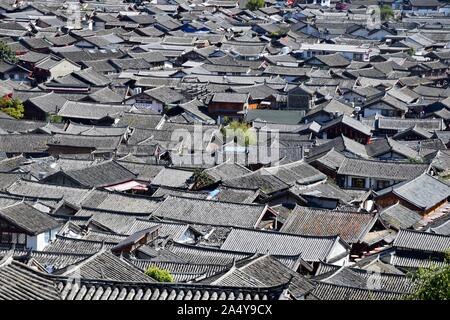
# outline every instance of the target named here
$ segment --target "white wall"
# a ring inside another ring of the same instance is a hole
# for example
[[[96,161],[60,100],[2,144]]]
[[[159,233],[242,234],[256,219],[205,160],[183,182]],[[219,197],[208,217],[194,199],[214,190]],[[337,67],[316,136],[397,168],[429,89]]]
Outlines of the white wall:
[[[446,7],[443,7],[439,9],[439,13],[441,13],[447,16],[450,15],[450,7],[448,6],[444,6]]]
[[[137,108],[142,108],[149,109],[162,113],[163,109],[163,104],[157,101],[152,101],[148,100],[144,102],[143,98],[138,100],[140,101],[136,101],[135,97],[126,101],[125,104],[130,105],[132,105]]]
[[[406,159],[406,157],[397,153],[393,152],[388,152],[388,153],[378,156],[379,159],[386,160],[392,160],[390,159],[401,160]]]
[[[372,40],[376,40],[381,41],[385,39],[386,37],[386,36],[390,35],[390,33],[384,30],[380,30],[370,35],[368,35],[368,38]]]
[[[327,260],[330,260],[347,252],[347,250],[341,242],[336,242],[334,245],[327,258]],[[335,262],[332,263],[335,265],[344,265],[348,263],[348,253],[345,257]]]
[[[365,98],[353,92],[348,92],[343,95],[344,99],[348,102],[352,102],[356,104],[354,105],[360,105],[364,104],[365,100]]]
[[[45,240],[45,233],[38,234],[40,235],[29,237],[31,236],[27,236],[27,245],[26,243],[27,248],[31,248],[30,249],[39,251],[44,249],[46,245]]]
[[[376,114],[381,115],[381,111],[380,109],[376,109],[376,108],[371,107],[369,108],[364,108],[364,112],[363,113],[365,118],[370,117],[376,115]]]
[[[186,232],[181,235],[179,239],[176,239],[177,242],[184,243],[194,243],[195,241],[195,235],[189,228]]]
[[[137,108],[142,108],[149,109],[162,113],[163,109],[163,104],[160,104],[162,103],[155,101],[150,102],[152,103],[142,103],[144,102],[139,103],[139,102],[134,103],[134,106]]]
[[[44,232],[40,234],[39,235],[30,237],[31,236],[27,236],[26,246],[31,249],[34,250],[41,251],[45,249],[45,248],[49,243],[49,241],[46,241],[46,233],[48,233],[49,232]],[[57,229],[50,230],[50,236],[49,240],[52,241],[56,238],[56,235],[59,229],[60,228],[55,228]]]

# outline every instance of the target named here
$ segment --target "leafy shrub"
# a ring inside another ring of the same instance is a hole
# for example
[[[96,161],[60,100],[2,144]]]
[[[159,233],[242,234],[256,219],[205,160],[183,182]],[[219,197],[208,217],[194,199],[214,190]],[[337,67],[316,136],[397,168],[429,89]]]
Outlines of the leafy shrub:
[[[149,276],[159,282],[174,282],[173,277],[167,270],[161,269],[155,266],[150,266],[145,272],[145,274]]]
[[[49,118],[50,122],[55,123],[62,123],[63,121],[63,117],[58,115],[50,115]]]
[[[24,114],[24,107],[22,103],[19,99],[15,98],[16,99],[6,98],[5,97],[0,100],[0,110],[14,118],[19,119],[23,118]]]
[[[17,62],[17,59],[15,54],[11,49],[5,42],[1,41],[0,42],[0,61],[3,60],[13,63]]]
[[[194,172],[193,176],[195,183],[194,189],[200,189],[206,186],[213,184],[214,182],[203,170],[199,169],[195,169]]]
[[[252,11],[254,11],[260,8],[264,7],[264,0],[249,0],[246,6],[246,8]]]
[[[429,268],[419,268],[412,276],[413,279],[416,285],[416,290],[407,298],[417,300],[450,300],[450,252],[447,251],[445,259],[445,264],[441,266],[434,265]]]
[[[383,20],[387,20],[394,17],[394,13],[392,9],[389,5],[383,5],[381,8],[380,13],[382,21]]]

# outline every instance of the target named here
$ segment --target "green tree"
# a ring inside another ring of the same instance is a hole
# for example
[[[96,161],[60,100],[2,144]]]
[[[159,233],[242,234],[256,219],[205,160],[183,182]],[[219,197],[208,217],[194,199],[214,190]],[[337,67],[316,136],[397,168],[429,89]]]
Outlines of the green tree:
[[[407,54],[411,56],[415,55],[415,49],[413,48],[409,48],[406,52]]]
[[[408,161],[409,163],[422,164],[424,163],[423,159],[416,157],[408,157]]]
[[[195,182],[194,189],[200,189],[209,185],[213,184],[215,182],[201,169],[194,169],[193,177]]]
[[[254,129],[248,124],[239,122],[240,121],[235,121],[231,122],[227,129],[231,129],[234,133],[237,140],[238,144],[245,146],[251,145],[255,145],[257,142],[257,137]]]
[[[285,28],[280,28],[280,30],[276,31],[270,33],[271,36],[282,36],[286,35],[289,30]]]
[[[264,7],[265,2],[263,1],[265,0],[249,0],[246,6],[246,8],[252,11],[254,11],[260,8]]]
[[[416,285],[416,289],[409,297],[409,299],[418,300],[450,300],[450,252],[447,250],[445,258],[445,265],[442,266],[434,265],[429,268],[419,268],[417,272],[412,275],[412,277]]]
[[[383,5],[380,10],[381,19],[383,20],[387,20],[394,17],[394,12],[391,7],[392,6],[387,5]]]
[[[14,52],[11,49],[5,42],[1,41],[0,42],[0,61],[3,60],[13,63],[17,62],[17,59]]]
[[[161,269],[155,266],[150,266],[145,272],[145,274],[149,276],[159,282],[172,282],[174,281],[173,277],[167,270]]]
[[[223,125],[228,125],[231,121],[229,117],[228,116],[224,116],[223,121]]]
[[[52,123],[62,123],[63,121],[63,117],[58,115],[49,115],[46,119]]]
[[[24,108],[23,104],[19,99],[15,98],[16,99],[6,98],[5,97],[0,100],[0,110],[9,115],[17,119],[19,119],[23,118],[24,114]]]

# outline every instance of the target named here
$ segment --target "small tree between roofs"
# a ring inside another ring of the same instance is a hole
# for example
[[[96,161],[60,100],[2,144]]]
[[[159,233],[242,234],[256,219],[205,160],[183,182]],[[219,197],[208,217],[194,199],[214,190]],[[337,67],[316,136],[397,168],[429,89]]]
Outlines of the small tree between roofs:
[[[450,251],[447,251],[445,258],[445,265],[441,266],[434,265],[429,268],[419,268],[417,272],[412,275],[413,280],[416,285],[416,290],[407,298],[415,300],[450,300]]]
[[[242,146],[256,145],[257,141],[256,131],[248,124],[237,121],[233,121],[225,128],[224,126],[221,130],[222,135],[227,139],[227,133],[231,134],[237,143]]]
[[[23,118],[24,114],[24,107],[21,101],[17,98],[13,99],[7,97],[3,97],[0,101],[0,110],[14,118],[19,119]]]
[[[384,21],[394,17],[394,12],[391,7],[392,6],[387,5],[383,5],[380,10],[381,19]]]
[[[49,115],[47,119],[49,121],[53,123],[62,123],[63,121],[63,117],[58,115]]]
[[[214,182],[203,170],[199,169],[194,169],[193,177],[195,182],[193,189],[196,190],[200,189],[209,185],[213,184]]]
[[[249,0],[246,6],[246,8],[252,11],[254,11],[260,8],[264,7],[264,0]]]
[[[154,266],[150,266],[145,272],[145,274],[149,276],[155,280],[159,282],[174,282],[173,276],[166,270],[158,268],[159,267]]]
[[[17,61],[16,55],[6,43],[2,41],[0,41],[0,61],[3,60],[7,61],[11,63],[16,63]]]

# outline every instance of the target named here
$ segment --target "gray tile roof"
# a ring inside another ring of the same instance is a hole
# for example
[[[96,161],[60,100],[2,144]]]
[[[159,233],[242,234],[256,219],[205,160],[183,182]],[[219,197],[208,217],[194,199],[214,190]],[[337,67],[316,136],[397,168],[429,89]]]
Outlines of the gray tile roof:
[[[325,140],[325,142],[321,144],[316,144],[310,151],[308,155],[308,161],[311,161],[318,156],[321,156],[332,149],[336,152],[343,154],[351,154],[356,156],[360,158],[368,158],[366,146],[359,143],[342,135],[339,137],[337,137],[331,140]]]
[[[31,181],[21,180],[13,184],[7,188],[7,192],[12,195],[32,197],[40,199],[50,199],[59,200],[63,199],[68,202],[77,205],[79,205],[90,192],[90,189],[84,188],[76,188],[45,184]]]
[[[304,186],[295,186],[290,189],[290,191],[303,197],[310,198],[336,199],[341,203],[350,203],[355,197],[350,194],[332,183],[328,182],[324,182],[322,183],[315,184]]]
[[[105,103],[103,104],[110,103],[121,103],[124,99],[123,95],[120,94],[112,90],[107,87],[100,89],[89,95],[89,99],[97,103]]]
[[[259,109],[248,109],[245,118],[247,122],[262,121],[273,124],[293,124],[295,125],[300,123],[305,114],[304,110],[281,110]]]
[[[402,163],[391,161],[381,161],[346,158],[343,162],[338,171],[338,174],[343,175],[353,176],[395,180],[397,181],[401,181],[413,179],[419,176],[428,170],[429,165],[423,164]]]
[[[258,192],[254,190],[236,189],[232,188],[220,187],[219,192],[216,197],[212,199],[224,202],[245,203],[252,203],[255,201],[259,194]]]
[[[23,165],[30,162],[30,161],[23,156],[24,155],[20,155],[14,157],[2,159],[0,161],[0,172],[5,173],[11,172],[19,168]]]
[[[169,196],[164,201],[159,208],[154,211],[153,216],[159,217],[165,219],[192,223],[207,224],[223,226],[244,226],[252,228],[257,226],[259,222],[266,210],[266,205],[233,203],[214,201]]]
[[[130,171],[137,174],[137,179],[142,181],[149,182],[156,177],[159,172],[164,168],[163,166],[144,163],[138,163],[134,161],[128,161],[129,157],[124,159],[126,160],[121,160],[117,161],[119,164],[126,168]]]
[[[25,174],[8,173],[4,173],[0,172],[0,190],[4,190],[17,181],[24,178],[25,176]]]
[[[205,173],[216,182],[241,176],[251,172],[251,171],[244,167],[239,164],[228,161],[214,167],[204,170],[204,174]]]
[[[53,113],[53,114],[57,113],[67,100],[62,96],[53,92],[52,92],[45,94],[34,97],[29,98],[28,101],[41,110],[47,113]]]
[[[67,267],[67,268],[61,275],[69,277],[78,277],[86,279],[111,280],[139,282],[157,282],[150,277],[144,274],[144,272],[125,260],[118,257],[106,250],[99,251],[101,252],[96,253],[82,261],[80,261],[73,265]]]
[[[379,118],[377,122],[377,128],[380,129],[395,130],[399,131],[408,129],[415,126],[417,127],[431,132],[436,130],[437,131],[446,129],[443,123],[442,119],[408,119],[385,117],[387,118]]]
[[[431,139],[433,136],[433,134],[426,130],[421,128],[416,125],[410,128],[399,132],[393,136],[393,139],[397,140],[401,140],[411,134],[417,136],[420,140],[420,138],[425,139]]]
[[[398,142],[391,138],[387,137],[380,139],[373,139],[370,144],[366,145],[367,154],[371,157],[378,157],[382,156],[391,152],[396,153],[406,158],[410,158],[414,159],[419,157],[418,152],[408,147],[408,146]]]
[[[267,172],[260,170],[254,172],[238,177],[231,179],[224,180],[223,183],[224,186],[238,189],[241,188],[256,190],[259,190],[264,193],[268,195],[275,192],[287,189],[291,186],[283,181],[272,174],[267,174]]]
[[[407,208],[403,206],[399,203],[390,206],[385,208],[380,212],[380,218],[386,226],[392,227],[398,230],[403,229],[407,229],[412,227],[416,225],[422,218],[418,213]]]
[[[239,287],[243,286],[254,287],[267,287],[289,283],[289,292],[297,298],[303,296],[314,288],[314,285],[307,279],[286,266],[270,255],[256,255],[250,258],[241,260],[228,269],[210,277],[200,281],[202,283]]]
[[[121,105],[108,105],[91,103],[67,101],[61,108],[58,113],[58,115],[67,118],[86,119],[99,120],[104,118],[108,116],[113,118],[115,117],[119,118],[119,115],[123,112],[130,110],[131,106]]]
[[[355,267],[342,267],[321,263],[317,270],[315,279],[326,283],[333,284],[342,285],[350,287],[358,287],[362,289],[374,289],[392,292],[405,293],[411,293],[414,288],[414,282],[408,275],[389,273],[381,271],[375,272],[371,270],[366,270]],[[363,286],[357,286],[357,283],[353,283],[352,278],[356,278],[357,280]],[[371,288],[371,286],[376,286],[376,288]]]
[[[324,64],[330,67],[341,68],[348,66],[351,62],[343,56],[343,55],[339,53],[334,53],[336,54],[320,55],[316,55],[314,58],[318,59],[320,61]]]
[[[118,125],[123,126],[129,126],[134,128],[138,128],[155,129],[158,124],[161,120],[163,116],[158,114],[145,114],[125,112],[126,113],[122,113],[119,119]]]
[[[443,253],[447,251],[450,247],[450,236],[441,235],[423,232],[408,230],[400,230],[395,240],[394,241],[393,246],[398,248],[417,251],[432,252],[439,253]]]
[[[252,253],[256,252],[261,253],[266,253],[274,255],[301,255],[302,259],[308,262],[327,261],[336,257],[331,255],[331,251],[335,244],[341,241],[337,236],[305,236],[295,235],[277,232],[252,230],[248,229],[234,228],[230,233],[221,247],[222,250],[232,250]]]
[[[98,135],[83,135],[61,134],[54,134],[51,138],[47,143],[48,146],[53,146],[60,147],[58,146],[69,147],[75,147],[90,148],[98,150],[110,150],[108,151],[116,150],[119,146],[123,138],[122,134],[114,136]]]
[[[81,135],[106,136],[116,136],[116,137],[121,135],[125,136],[130,128],[126,127],[118,127],[104,126],[86,125],[80,124],[70,121],[66,128],[64,132],[61,133]]]
[[[43,251],[25,250],[14,250],[12,255],[15,260],[30,263],[30,261],[37,261],[41,265],[46,268],[48,267],[55,271],[59,270],[83,260],[89,257],[91,254],[72,253],[50,252]],[[0,257],[6,256],[7,254],[12,252],[12,250],[0,250]]]
[[[261,169],[264,175],[268,173],[273,175],[282,181],[287,184],[292,185],[296,183],[301,185],[305,185],[321,181],[326,179],[326,175],[321,172],[313,167],[303,160],[298,161],[278,166],[270,167]]]
[[[48,123],[41,121],[19,120],[17,120],[13,118],[0,118],[0,128],[7,132],[12,132],[10,133],[18,132],[23,133],[32,131],[39,128],[43,127]],[[42,92],[39,92],[39,95],[42,95]]]
[[[0,218],[8,223],[21,230],[28,235],[33,236],[40,234],[44,232],[58,228],[60,225],[60,223],[48,215],[36,209],[30,205],[21,201],[20,203],[6,207],[0,209]]]
[[[182,101],[185,98],[184,95],[175,90],[172,89],[164,86],[160,86],[162,87],[159,87],[144,91],[144,93],[152,98],[165,104],[170,104]]]
[[[48,148],[47,143],[52,139],[52,135],[40,134],[11,134],[1,135],[0,133],[0,150],[1,150],[7,153],[45,153]]]
[[[315,288],[310,294],[314,297],[311,299],[328,300],[400,300],[405,298],[405,294],[393,292],[386,291],[372,290],[362,289],[351,287],[325,283],[321,282],[318,282]]]
[[[257,198],[258,194],[255,190],[237,189],[222,187],[215,189],[215,191],[217,190],[218,194],[212,196],[210,192],[199,192],[180,190],[175,188],[163,187],[159,187],[152,196],[155,197],[166,197],[170,195],[177,197],[185,197],[189,198],[200,199],[217,200],[222,202],[245,203],[251,203]]]
[[[57,287],[63,300],[149,300],[279,300],[283,295],[283,290],[286,286],[280,286],[263,289],[259,288],[257,289],[244,287],[240,288],[191,284],[175,284],[157,283],[157,284],[133,282],[103,281],[82,280],[80,285],[74,285],[73,281],[63,278],[58,278],[54,280],[58,284]]]
[[[130,171],[115,161],[107,161],[84,168],[72,170],[66,170],[62,173],[75,181],[81,186],[86,187],[104,187],[125,182],[136,179],[136,174]],[[45,180],[52,180],[52,176],[48,176]],[[57,171],[56,176],[61,175]]]
[[[427,232],[431,232],[437,234],[445,235],[450,236],[450,215],[445,215],[442,217],[437,219],[425,227]]]
[[[344,114],[338,118],[335,119],[328,122],[322,126],[321,131],[324,131],[331,127],[335,126],[337,124],[342,123],[364,134],[368,136],[371,136],[371,128],[367,126],[361,122]]]
[[[351,106],[334,99],[331,100],[323,103],[322,103],[316,106],[309,111],[306,115],[306,117],[312,117],[316,114],[320,112],[325,112],[331,115],[341,114],[345,114],[349,116],[354,112],[354,110]]]
[[[439,259],[436,259],[431,256],[417,256],[409,254],[409,255],[402,252],[394,252],[390,257],[388,262],[398,268],[405,270],[414,270],[420,268],[430,268],[436,266],[446,266],[449,264]]]
[[[80,279],[77,284],[70,278],[63,276],[53,276],[39,272],[21,263],[11,260],[3,262],[0,266],[0,282],[2,288],[8,287],[0,291],[0,299],[5,300],[15,300],[19,299],[26,300],[101,300],[192,300],[277,300],[284,296],[285,285],[265,288],[237,288],[220,286],[193,284],[168,284],[144,282]],[[25,287],[23,282],[28,283]]]
[[[188,232],[189,226],[186,224],[163,221],[155,221],[148,220],[148,217],[141,215],[133,215],[125,213],[118,213],[102,211],[96,211],[88,209],[84,209],[77,214],[76,217],[89,217],[88,223],[93,222],[100,224],[103,228],[107,228],[112,232],[123,235],[132,235],[145,229],[159,226],[158,233],[160,237],[169,237],[176,241],[182,239]],[[116,244],[119,240],[115,240]]]
[[[174,281],[179,282],[185,282],[200,278],[207,277],[211,276],[217,273],[227,269],[228,266],[220,264],[200,264],[192,263],[164,262],[148,260],[138,259],[134,259],[129,261],[143,271],[147,270],[151,266],[155,266],[162,269],[167,270],[174,277]]]
[[[248,253],[237,250],[229,250],[219,249],[212,247],[197,246],[177,243],[173,243],[172,245],[165,248],[177,256],[179,262],[203,264],[210,264],[231,265],[235,261],[236,261],[253,256],[255,252]],[[275,258],[291,269],[295,269],[298,264],[300,257],[298,254],[290,255],[275,255]]]
[[[45,247],[44,252],[53,252],[79,254],[94,254],[104,249],[110,249],[117,244],[114,242],[96,241],[71,238],[57,235],[55,240]]]
[[[423,174],[411,180],[403,182],[386,189],[378,191],[380,196],[382,196],[391,192],[402,200],[412,204],[421,210],[427,210],[447,199],[450,195],[450,187],[445,183],[427,174]]]
[[[367,214],[358,212],[342,211],[319,209],[297,206],[290,214],[280,230],[281,232],[300,235],[323,236],[332,236],[339,235],[345,241],[349,243],[356,243],[361,241],[364,236],[368,233],[375,223],[378,218],[373,214]]]
[[[103,87],[108,85],[111,83],[111,79],[97,72],[93,69],[92,68],[88,68],[73,73],[74,76],[80,79],[84,82],[90,85],[94,86]]]
[[[46,278],[45,275],[19,262],[13,261],[0,260],[0,300],[60,300],[60,295],[53,281]]]
[[[134,195],[117,192],[112,192],[97,190],[93,190],[89,195],[84,198],[82,204],[84,207],[89,208],[110,211],[134,213],[143,213],[148,214],[154,211],[158,207],[160,203],[157,199],[146,196]]]
[[[342,153],[338,152],[333,148],[332,149],[325,153],[318,156],[312,157],[307,159],[308,163],[316,163],[326,167],[334,171],[337,171],[341,165],[345,158],[345,157]]]
[[[164,168],[152,179],[151,184],[157,186],[175,187],[182,188],[187,188],[190,184],[191,179],[193,176],[193,172],[191,171],[174,169],[170,168]]]
[[[246,93],[215,93],[212,98],[211,102],[226,103],[246,103],[248,98],[248,94]]]

